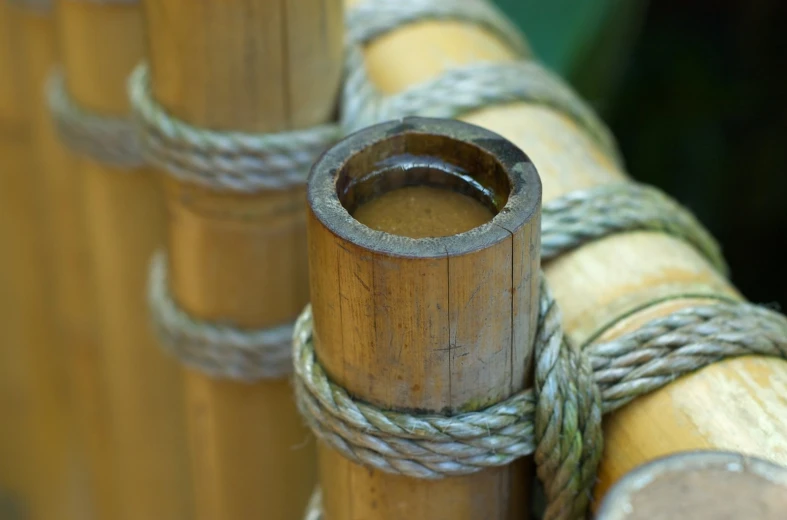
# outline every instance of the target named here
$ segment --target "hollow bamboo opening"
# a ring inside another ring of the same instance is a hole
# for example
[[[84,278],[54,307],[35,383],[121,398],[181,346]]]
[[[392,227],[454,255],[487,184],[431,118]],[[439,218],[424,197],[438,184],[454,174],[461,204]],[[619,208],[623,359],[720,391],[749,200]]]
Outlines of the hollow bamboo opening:
[[[309,254],[315,352],[329,376],[359,399],[384,408],[417,413],[453,414],[488,407],[529,384],[537,307],[540,182],[534,168],[521,151],[495,134],[459,122],[409,118],[375,126],[349,137],[327,152],[314,166],[308,187],[309,215]],[[527,461],[487,469],[465,476],[426,481],[387,473],[352,463],[324,445],[319,449],[320,475],[326,520],[457,518],[520,518],[525,512],[527,496],[517,491],[526,487]],[[361,203],[421,183],[468,194],[500,211],[489,221],[459,234],[414,238],[372,229],[349,214]]]

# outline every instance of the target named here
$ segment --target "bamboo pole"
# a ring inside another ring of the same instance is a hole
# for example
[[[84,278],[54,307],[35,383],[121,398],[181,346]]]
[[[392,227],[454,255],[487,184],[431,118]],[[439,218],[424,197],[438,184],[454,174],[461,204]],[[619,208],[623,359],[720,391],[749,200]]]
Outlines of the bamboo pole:
[[[30,345],[22,333],[22,319],[31,319],[27,311],[20,306],[20,291],[25,294],[33,265],[25,265],[19,257],[24,254],[29,239],[25,235],[30,226],[30,198],[25,181],[28,173],[29,157],[29,129],[25,102],[20,79],[23,72],[20,48],[22,38],[17,24],[18,12],[9,4],[0,1],[0,245],[0,333],[0,413],[3,419],[0,429],[0,514],[15,515],[19,509],[29,507],[32,474],[31,447],[28,438],[31,427],[31,389],[25,352]],[[29,298],[24,303],[29,307]]]
[[[755,518],[763,520],[778,520],[783,518],[787,507],[787,468],[761,460],[734,453],[707,451],[681,453],[655,460],[637,468],[623,477],[610,491],[598,511],[597,520],[713,520],[721,518]]]
[[[341,76],[342,26],[340,2],[319,0],[271,2],[255,0],[209,1],[196,4],[188,0],[146,0],[153,96],[174,116],[196,126],[217,130],[272,132],[304,128],[330,120]],[[170,214],[169,260],[171,291],[181,307],[199,318],[253,328],[273,326],[293,321],[308,300],[302,188],[249,194],[218,192],[169,178],[165,182]],[[313,446],[296,412],[288,381],[263,381],[253,384],[214,379],[191,369],[186,374],[187,405],[198,518],[202,520],[245,520],[251,518],[291,520],[301,517],[314,483]]]
[[[69,298],[71,294],[89,294],[85,283],[75,287],[73,283],[85,282],[80,272],[73,269],[72,241],[77,243],[82,234],[82,221],[75,217],[73,194],[76,188],[68,160],[56,137],[45,97],[45,86],[49,75],[58,62],[54,17],[51,10],[27,6],[18,13],[24,40],[26,71],[25,81],[30,111],[31,149],[31,182],[35,183],[40,225],[49,232],[43,236],[48,243],[37,252],[36,267],[49,275],[44,283],[51,286],[44,289],[51,300],[49,311],[52,315],[48,348],[43,352],[32,351],[35,377],[41,396],[37,403],[33,431],[36,459],[36,478],[33,514],[36,519],[82,519],[89,513],[89,504],[86,468],[83,447],[78,437],[86,431],[77,428],[75,412],[94,400],[97,393],[72,392],[83,387],[94,372],[69,373],[73,361],[81,359],[78,353],[82,346],[75,342],[69,326],[73,317],[90,311],[91,307],[79,296],[75,302]]]
[[[126,171],[80,156],[77,166],[82,173],[88,240],[97,298],[103,384],[106,394],[106,414],[110,425],[109,440],[114,476],[110,485],[100,491],[114,519],[160,518],[184,520],[192,518],[181,372],[179,366],[161,353],[149,327],[145,290],[148,266],[152,253],[164,243],[165,227],[164,203],[155,177],[147,170]],[[57,8],[67,90],[77,103],[88,110],[108,116],[123,117],[129,113],[126,86],[127,76],[143,55],[143,21],[140,5],[114,4],[60,0]]]
[[[308,231],[315,351],[327,374],[353,396],[385,409],[451,414],[477,410],[496,404],[531,383],[532,349],[538,307],[540,199],[540,183],[533,167],[516,174],[512,164],[528,162],[524,154],[495,134],[456,122],[413,119],[380,125],[344,140],[315,164],[308,188],[309,213]],[[528,466],[525,460],[467,475],[436,480],[421,480],[363,467],[323,445],[318,449],[325,520],[410,519],[452,518],[457,520],[485,518],[510,519],[523,518],[527,504],[526,486]],[[454,171],[471,177],[485,189],[472,192]],[[431,166],[413,166],[413,157]],[[485,218],[473,209],[473,205],[489,213]],[[507,211],[487,222],[505,206]]]
[[[80,172],[60,141],[45,99],[45,86],[59,62],[55,16],[53,10],[45,11],[30,9],[24,15],[28,70],[28,89],[33,95],[33,137],[37,148],[34,154],[38,163],[48,228],[51,232],[50,270],[52,274],[54,303],[59,341],[67,359],[63,365],[68,372],[68,385],[70,393],[70,423],[76,473],[67,487],[73,490],[75,518],[85,518],[89,509],[98,518],[114,517],[108,504],[111,496],[111,460],[107,445],[108,425],[104,395],[99,372],[100,368],[92,280],[89,274],[88,256]]]
[[[605,419],[605,451],[596,492],[599,498],[614,481],[641,463],[672,452],[693,449],[731,449],[787,464],[787,405],[780,389],[787,388],[787,362],[749,357],[719,362],[634,402]],[[603,332],[599,340],[613,339],[636,328],[638,324],[688,306],[715,301],[685,295],[714,294],[742,298],[690,245],[669,236],[650,232],[631,232],[608,237],[566,254],[545,266],[548,281],[562,310],[566,332],[579,345]],[[460,119],[497,131],[523,149],[537,166],[544,183],[544,203],[571,191],[624,180],[627,175],[615,166],[570,119],[548,108],[525,103],[513,103],[470,112]],[[384,93],[391,94],[434,77],[446,68],[479,61],[502,62],[513,60],[513,54],[489,32],[463,23],[430,21],[404,27],[383,36],[364,48],[365,62],[372,82]],[[667,298],[671,301],[648,306],[649,302]]]

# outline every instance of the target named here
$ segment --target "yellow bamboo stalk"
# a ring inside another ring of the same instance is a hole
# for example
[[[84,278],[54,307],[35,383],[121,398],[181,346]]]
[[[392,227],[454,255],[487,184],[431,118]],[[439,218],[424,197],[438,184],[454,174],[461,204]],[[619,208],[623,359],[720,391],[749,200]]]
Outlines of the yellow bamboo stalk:
[[[75,188],[74,179],[58,173],[70,174],[67,157],[57,142],[46,101],[45,90],[47,79],[57,61],[56,39],[54,18],[51,11],[21,6],[18,14],[24,40],[25,81],[30,113],[31,147],[31,173],[28,177],[35,185],[40,224],[48,232],[40,237],[47,242],[38,250],[34,265],[46,274],[46,297],[50,300],[48,310],[52,315],[49,323],[37,327],[49,327],[48,349],[32,358],[33,372],[40,396],[36,404],[33,428],[36,462],[35,492],[32,515],[41,519],[83,519],[89,510],[87,493],[85,460],[80,450],[75,418],[76,403],[88,403],[95,399],[94,395],[72,393],[72,381],[81,381],[87,374],[81,373],[72,379],[69,372],[74,344],[70,339],[64,313],[89,312],[90,308],[70,309],[67,302],[62,301],[64,280],[72,278],[82,281],[71,268],[68,240],[81,236],[82,222],[72,218],[62,209],[73,205],[69,195]],[[90,293],[85,286],[74,289],[84,294]],[[71,224],[74,228],[64,228],[60,222]],[[62,179],[59,185],[52,184],[57,178]]]
[[[29,507],[31,483],[32,479],[31,448],[28,437],[31,429],[31,389],[28,366],[24,354],[30,345],[22,330],[23,319],[30,320],[29,309],[21,307],[20,294],[26,293],[30,274],[27,270],[35,266],[24,266],[25,249],[29,242],[24,235],[31,225],[28,186],[25,180],[29,173],[29,127],[21,80],[23,72],[20,48],[23,39],[18,27],[18,13],[12,6],[4,2],[0,4],[0,245],[0,348],[0,410],[3,420],[0,430],[0,512],[16,507]],[[24,307],[29,307],[30,301],[26,298]]]
[[[38,168],[51,244],[48,266],[52,275],[54,306],[60,348],[64,349],[65,359],[61,369],[68,371],[69,403],[73,470],[66,488],[70,491],[73,504],[71,515],[81,519],[90,512],[98,518],[113,517],[108,502],[111,496],[111,460],[107,446],[108,424],[99,371],[100,367],[92,281],[88,264],[81,177],[72,158],[60,141],[45,99],[45,86],[60,63],[54,12],[28,9],[23,16],[27,53],[28,90],[32,95],[34,154]]]
[[[161,353],[149,327],[145,291],[147,272],[151,254],[164,243],[165,219],[163,200],[155,177],[147,170],[125,171],[81,156],[77,166],[82,174],[90,256],[95,283],[100,334],[100,354],[106,417],[110,425],[108,441],[114,478],[108,487],[98,490],[99,497],[112,512],[103,518],[120,519],[161,518],[176,520],[190,520],[192,508],[189,482],[181,372],[179,366]],[[126,78],[143,54],[143,19],[140,5],[114,4],[62,0],[57,3],[64,69],[69,93],[80,106],[97,113],[117,117],[126,116],[129,111],[126,89]]]
[[[195,126],[218,130],[273,132],[304,128],[327,121],[332,116],[341,72],[342,28],[340,1],[332,0],[281,1],[241,0],[193,2],[189,0],[146,0],[153,95],[171,114]],[[308,299],[305,243],[304,192],[302,188],[246,194],[215,192],[193,184],[168,179],[165,184],[170,213],[170,286],[176,300],[188,312],[202,319],[230,322],[239,327],[267,327],[293,321]],[[296,413],[288,380],[245,383],[214,379],[189,369],[186,378],[189,426],[198,518],[202,520],[294,520],[301,517],[314,483],[314,445]]]

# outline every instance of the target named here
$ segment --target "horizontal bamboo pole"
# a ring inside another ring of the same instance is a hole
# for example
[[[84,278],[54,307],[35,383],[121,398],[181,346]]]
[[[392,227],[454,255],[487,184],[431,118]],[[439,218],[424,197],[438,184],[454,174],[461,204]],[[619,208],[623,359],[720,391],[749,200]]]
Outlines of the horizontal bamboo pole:
[[[189,520],[193,514],[188,472],[188,459],[181,372],[179,365],[161,352],[150,328],[145,290],[149,263],[152,255],[165,241],[165,210],[160,188],[152,172],[142,169],[127,171],[84,157],[77,157],[77,166],[82,176],[90,260],[95,278],[103,387],[106,397],[103,410],[110,424],[108,447],[113,471],[111,482],[97,490],[102,507],[111,511],[105,517],[115,519],[163,518],[174,520]],[[126,90],[127,76],[143,55],[143,20],[141,6],[137,4],[112,4],[66,0],[58,0],[58,15],[64,66],[68,91],[77,104],[96,113],[115,117],[126,117],[130,111]]]
[[[717,363],[634,402],[605,419],[605,449],[597,491],[598,496],[625,473],[645,461],[676,451],[706,448],[736,450],[787,464],[787,403],[775,389],[787,387],[787,362],[773,359],[743,358]],[[670,236],[649,232],[630,232],[604,238],[567,254],[545,266],[548,281],[563,313],[565,329],[572,340],[579,344],[603,331],[602,339],[611,339],[636,328],[638,324],[688,306],[711,301],[680,295],[717,294],[740,298],[736,290],[714,270],[690,245]],[[627,175],[615,166],[570,119],[548,108],[527,103],[513,103],[468,113],[460,119],[494,130],[522,148],[536,165],[544,183],[544,203],[571,191],[624,180]],[[514,56],[489,32],[462,23],[433,21],[409,25],[381,37],[364,48],[365,62],[373,83],[386,94],[394,93],[433,77],[449,67],[481,61],[506,62]],[[647,303],[668,297],[676,299],[636,311]]]
[[[173,115],[203,129],[255,132],[276,132],[305,128],[328,121],[332,117],[341,74],[342,44],[342,18],[339,0],[287,0],[280,2],[244,0],[193,2],[189,0],[146,0],[151,74],[154,97]],[[168,178],[165,182],[170,215],[169,258],[171,291],[180,305],[195,317],[251,328],[269,327],[292,322],[308,301],[303,188],[245,194],[213,191],[197,185]],[[211,378],[195,370],[187,370],[186,383],[190,440],[199,520],[293,520],[301,518],[315,481],[313,444],[295,409],[288,380],[266,380],[251,384]]]
[[[482,409],[503,400],[530,384],[538,303],[540,216],[540,181],[524,155],[495,134],[456,122],[413,119],[377,126],[347,138],[316,163],[308,187],[310,284],[314,322],[315,353],[331,379],[357,398],[383,408],[422,413],[454,414]],[[464,476],[430,480],[395,475],[354,463],[327,446],[320,445],[320,476],[325,520],[523,519],[529,501],[525,490],[529,468],[524,460]],[[468,181],[457,181],[456,171],[472,177],[484,190],[467,197]],[[413,166],[414,159],[431,166]],[[505,207],[492,224],[487,222]],[[437,236],[426,241],[412,239]]]
[[[781,520],[787,510],[787,467],[779,466],[762,460],[726,452],[700,451],[680,453],[656,460],[639,467],[627,474],[612,488],[598,511],[597,520],[714,520],[722,518],[756,518],[762,520]]]

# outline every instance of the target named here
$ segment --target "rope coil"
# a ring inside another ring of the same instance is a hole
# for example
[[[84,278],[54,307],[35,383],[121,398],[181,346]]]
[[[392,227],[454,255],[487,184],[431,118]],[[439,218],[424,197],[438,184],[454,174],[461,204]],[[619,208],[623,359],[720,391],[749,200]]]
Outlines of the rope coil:
[[[242,329],[228,323],[215,323],[194,318],[180,308],[167,290],[168,286],[165,254],[158,252],[153,258],[150,271],[148,297],[153,323],[163,349],[186,365],[214,377],[250,382],[266,379],[278,379],[288,377],[292,371],[291,344],[293,324],[257,330]]]
[[[60,70],[54,70],[50,76],[47,87],[47,97],[49,108],[59,135],[62,141],[70,150],[89,157],[101,163],[128,170],[138,168],[144,164],[133,126],[127,118],[103,115],[92,112],[78,105],[68,94],[64,76]]]
[[[363,59],[357,50],[349,52],[349,71],[344,94],[344,108],[342,120],[347,132],[352,132],[379,122],[413,115],[441,118],[456,118],[474,110],[492,105],[522,101],[550,107],[566,115],[587,131],[590,136],[605,153],[621,164],[620,156],[611,134],[590,108],[556,76],[537,63],[528,61],[504,63],[479,63],[446,70],[436,78],[393,95],[387,96],[380,94],[367,77],[364,67],[352,64]]]
[[[508,464],[515,459],[535,453],[538,473],[550,500],[544,519],[581,517],[587,507],[598,461],[602,452],[601,413],[612,412],[637,397],[657,389],[682,376],[724,359],[750,355],[759,355],[787,359],[787,318],[774,311],[744,302],[728,303],[686,308],[648,323],[639,329],[612,341],[588,345],[582,349],[573,348],[563,337],[559,312],[546,285],[542,282],[539,326],[536,343],[536,385],[484,410],[453,416],[432,415],[418,416],[378,408],[352,398],[345,390],[331,381],[320,366],[313,349],[311,313],[308,307],[296,323],[293,343],[296,397],[299,409],[316,435],[350,460],[386,472],[427,479],[474,473],[484,468]]]
[[[593,240],[619,232],[642,231],[662,232],[681,239],[692,245],[721,273],[727,275],[728,269],[717,243],[692,214],[664,193],[654,187],[630,182],[622,182],[568,193],[545,204],[542,209],[542,261],[547,261]]]
[[[395,2],[363,2],[355,6],[347,13],[345,21],[348,31],[348,41],[353,45],[360,46],[384,35],[404,25],[431,20],[446,20],[464,22],[486,29],[494,34],[511,49],[521,56],[531,56],[531,50],[517,27],[495,6],[484,0],[453,0],[449,2],[425,2],[421,0],[399,0]]]
[[[266,134],[210,130],[196,127],[172,116],[152,97],[148,67],[141,63],[129,77],[129,93],[143,150],[149,162],[165,170],[178,179],[206,186],[215,190],[255,193],[264,190],[288,189],[305,183],[309,168],[318,155],[340,138],[340,128],[333,124],[320,125],[304,130]]]

